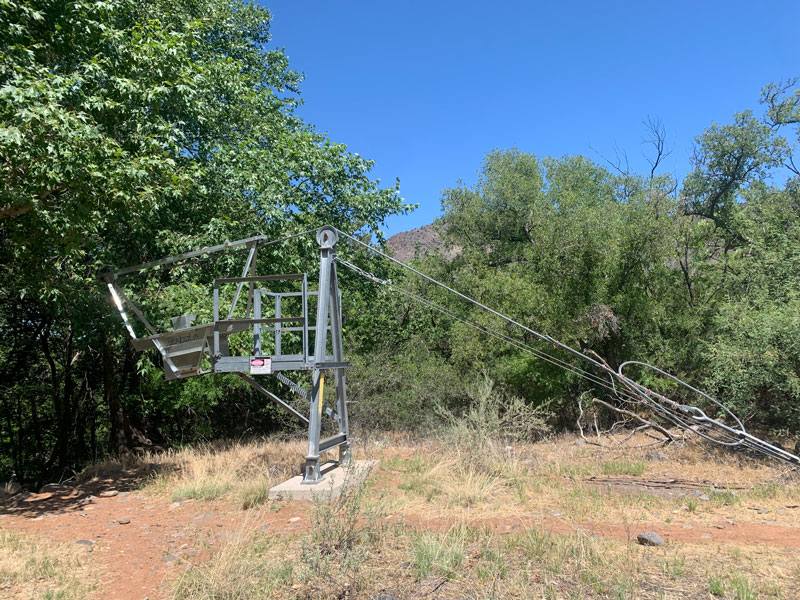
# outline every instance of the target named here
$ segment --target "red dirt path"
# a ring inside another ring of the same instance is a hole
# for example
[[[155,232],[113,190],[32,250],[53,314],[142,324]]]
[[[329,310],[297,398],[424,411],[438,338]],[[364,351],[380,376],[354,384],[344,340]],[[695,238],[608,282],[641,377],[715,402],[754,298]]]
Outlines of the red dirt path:
[[[53,493],[20,495],[0,507],[0,528],[31,534],[59,542],[74,543],[80,541],[91,552],[88,559],[101,584],[96,597],[124,600],[160,599],[166,596],[169,580],[179,575],[189,564],[198,562],[239,533],[261,528],[280,535],[306,529],[310,502],[292,502],[284,505],[277,511],[266,509],[244,510],[229,501],[185,501],[174,503],[139,492],[120,492],[112,497],[86,496],[75,490],[64,489]],[[652,524],[637,522],[633,528],[628,524],[591,521],[581,524],[587,531],[604,538],[626,540],[643,529],[654,528],[670,543],[719,544],[800,548],[800,528],[748,522],[703,524],[678,522]],[[575,533],[574,526],[555,516],[535,520],[527,514],[499,519],[477,520],[472,524],[487,526],[500,533],[536,528],[559,534]],[[404,521],[413,528],[447,529],[453,522],[445,518],[429,519],[416,515],[404,515]],[[300,517],[299,521],[288,523],[294,517]]]

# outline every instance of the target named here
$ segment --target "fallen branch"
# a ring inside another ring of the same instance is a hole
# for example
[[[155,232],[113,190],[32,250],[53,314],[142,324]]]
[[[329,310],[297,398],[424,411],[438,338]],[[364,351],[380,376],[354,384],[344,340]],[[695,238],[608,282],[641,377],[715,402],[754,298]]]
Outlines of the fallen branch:
[[[617,413],[633,419],[642,424],[641,426],[636,428],[622,443],[628,440],[635,432],[647,429],[652,429],[664,436],[663,443],[672,443],[676,439],[663,427],[630,411],[613,405],[597,398],[592,398],[593,402],[601,405]]]

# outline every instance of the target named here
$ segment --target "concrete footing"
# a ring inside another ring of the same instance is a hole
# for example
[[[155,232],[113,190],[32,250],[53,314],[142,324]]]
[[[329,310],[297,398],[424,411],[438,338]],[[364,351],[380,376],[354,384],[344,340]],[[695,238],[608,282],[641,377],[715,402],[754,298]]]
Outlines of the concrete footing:
[[[373,470],[378,470],[380,463],[376,460],[357,460],[346,466],[340,466],[335,462],[325,463],[321,468],[322,480],[314,484],[303,484],[301,474],[273,487],[269,491],[269,498],[282,499],[307,500],[318,499],[324,501],[334,500],[340,496],[343,486],[361,483],[368,477]]]

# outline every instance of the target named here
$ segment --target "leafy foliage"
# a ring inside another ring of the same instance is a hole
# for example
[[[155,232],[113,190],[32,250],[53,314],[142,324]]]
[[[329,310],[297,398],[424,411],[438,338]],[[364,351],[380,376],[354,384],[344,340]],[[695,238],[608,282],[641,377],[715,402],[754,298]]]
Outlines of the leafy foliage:
[[[156,380],[154,366],[135,357],[123,339],[97,274],[105,264],[125,265],[261,232],[278,236],[330,222],[345,229],[373,232],[386,215],[406,210],[396,187],[384,189],[368,177],[372,163],[324,137],[295,116],[301,75],[291,70],[282,51],[268,50],[270,13],[257,5],[231,0],[104,0],[0,2],[0,178],[0,261],[6,266],[0,276],[0,318],[3,394],[2,473],[13,468],[21,478],[45,477],[103,453],[109,441],[113,449],[154,441],[167,442],[209,432],[209,417],[221,399],[232,395],[247,405],[248,395],[224,379],[177,388]],[[232,265],[225,257],[201,267],[192,264],[168,273],[152,271],[135,293],[159,300],[146,306],[160,319],[185,312],[185,304],[204,305],[210,273]],[[308,249],[299,244],[288,253],[274,246],[266,259],[293,271]],[[264,426],[273,413],[259,409],[260,417],[244,426]]]

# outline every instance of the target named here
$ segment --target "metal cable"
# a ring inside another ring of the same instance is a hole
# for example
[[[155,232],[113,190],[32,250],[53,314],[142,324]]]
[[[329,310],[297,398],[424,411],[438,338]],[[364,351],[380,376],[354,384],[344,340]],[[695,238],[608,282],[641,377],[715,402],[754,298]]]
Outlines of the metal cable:
[[[676,377],[648,364],[636,361],[622,364],[618,372],[608,369],[604,363],[570,347],[549,336],[538,332],[462,293],[344,232],[336,230],[343,236],[368,250],[413,273],[431,283],[523,330],[540,339],[583,359],[609,375],[611,386],[589,373],[504,334],[462,318],[431,301],[382,279],[337,257],[338,262],[376,283],[386,285],[466,325],[511,344],[538,357],[614,392],[617,396],[630,402],[645,403],[669,421],[710,441],[728,446],[743,446],[794,464],[800,464],[800,458],[747,433],[739,419],[728,409],[711,397]],[[666,375],[672,380],[707,399],[731,416],[739,427],[735,429],[707,416],[699,408],[681,404],[653,391],[624,375],[621,368],[626,364],[638,364]],[[614,385],[615,378],[630,391],[623,394]],[[703,428],[716,431],[719,438],[710,436]]]
[[[336,261],[351,270],[375,283],[387,286],[422,304],[474,329],[503,341],[560,368],[564,369],[612,392],[616,395],[631,402],[641,402],[628,392],[621,392],[612,385],[588,372],[549,354],[532,347],[521,341],[489,327],[468,320],[460,316],[428,299],[418,295],[364,270],[337,256]]]

